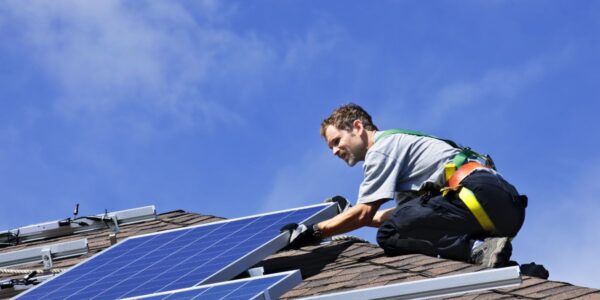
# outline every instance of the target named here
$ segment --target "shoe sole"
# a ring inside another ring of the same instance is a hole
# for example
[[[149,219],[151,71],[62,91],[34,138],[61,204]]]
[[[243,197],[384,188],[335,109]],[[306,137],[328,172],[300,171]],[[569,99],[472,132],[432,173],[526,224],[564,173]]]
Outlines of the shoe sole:
[[[484,251],[483,259],[481,265],[489,268],[500,267],[506,264],[510,258],[512,250],[506,247],[511,247],[508,238],[500,238],[494,241],[490,241],[490,247]],[[508,257],[503,257],[506,256],[506,251],[508,251]]]

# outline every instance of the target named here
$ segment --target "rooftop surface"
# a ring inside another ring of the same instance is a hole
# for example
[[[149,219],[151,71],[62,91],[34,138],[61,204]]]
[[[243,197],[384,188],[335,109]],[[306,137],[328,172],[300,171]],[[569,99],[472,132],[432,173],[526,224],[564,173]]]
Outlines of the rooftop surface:
[[[425,256],[417,254],[387,257],[378,246],[361,241],[350,239],[342,239],[315,246],[309,246],[296,250],[281,251],[266,258],[260,264],[267,274],[276,272],[300,269],[303,277],[303,282],[282,296],[283,300],[362,288],[381,286],[389,284],[419,280],[448,275],[480,271],[481,267],[461,262]],[[466,294],[449,299],[506,299],[510,298],[531,299],[600,299],[600,290],[577,286],[566,283],[523,276],[523,283],[518,287]],[[120,226],[118,240],[137,235],[214,222],[224,219],[215,216],[195,214],[179,210],[161,214],[154,220]],[[89,250],[88,254],[55,261],[54,268],[68,268],[97,253],[110,246],[109,234],[113,232],[107,228],[88,232],[83,232],[70,235],[1,248],[0,253],[8,252],[43,245],[87,238]],[[12,289],[5,289],[0,294],[0,299],[10,298],[19,292]],[[42,269],[42,262],[18,266],[19,269]],[[0,281],[24,276],[0,273]]]

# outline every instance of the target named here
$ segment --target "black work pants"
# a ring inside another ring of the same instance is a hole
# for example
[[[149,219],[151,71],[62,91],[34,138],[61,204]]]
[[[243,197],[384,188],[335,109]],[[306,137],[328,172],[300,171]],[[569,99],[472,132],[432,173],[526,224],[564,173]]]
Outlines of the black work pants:
[[[493,234],[485,231],[462,201],[458,198],[458,194],[452,192],[444,196],[440,195],[429,198],[421,197],[411,199],[398,205],[392,216],[380,226],[377,235],[377,241],[388,255],[397,255],[417,253],[464,261],[468,261],[474,240],[494,236],[514,237],[524,222],[526,202],[522,200],[515,188],[500,176],[486,171],[475,171],[464,179],[461,184],[472,191],[496,227],[496,232]]]

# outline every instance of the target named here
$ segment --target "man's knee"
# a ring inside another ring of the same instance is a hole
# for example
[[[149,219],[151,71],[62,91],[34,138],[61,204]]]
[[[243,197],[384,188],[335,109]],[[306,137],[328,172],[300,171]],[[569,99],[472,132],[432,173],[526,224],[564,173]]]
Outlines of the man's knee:
[[[391,256],[417,253],[432,256],[437,256],[437,250],[430,241],[411,238],[401,235],[396,229],[392,221],[388,220],[381,225],[377,234],[377,241],[379,245],[384,251],[386,255]]]
[[[379,246],[383,249],[385,254],[389,256],[403,255],[408,254],[424,254],[430,256],[437,256],[437,251],[431,242],[424,240],[420,240],[401,237],[400,235],[396,234],[388,237],[383,238],[378,235],[377,239]]]

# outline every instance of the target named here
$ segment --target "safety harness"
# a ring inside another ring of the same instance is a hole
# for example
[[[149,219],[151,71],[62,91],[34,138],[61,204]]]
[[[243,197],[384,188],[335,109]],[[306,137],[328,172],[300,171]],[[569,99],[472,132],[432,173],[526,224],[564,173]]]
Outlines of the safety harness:
[[[420,132],[416,131],[401,129],[393,129],[384,131],[376,138],[375,142],[393,134],[398,134],[398,133],[437,139],[445,142],[454,148],[460,149],[460,152],[455,155],[453,159],[444,166],[445,178],[448,185],[440,190],[444,196],[451,191],[456,192],[459,198],[471,212],[484,230],[492,234],[496,232],[496,227],[472,191],[460,184],[464,178],[476,170],[481,169],[496,169],[492,159],[489,155],[481,155],[468,147],[464,147],[450,140],[440,138]]]

